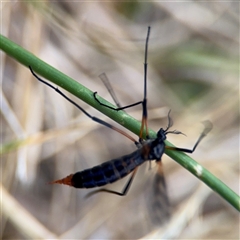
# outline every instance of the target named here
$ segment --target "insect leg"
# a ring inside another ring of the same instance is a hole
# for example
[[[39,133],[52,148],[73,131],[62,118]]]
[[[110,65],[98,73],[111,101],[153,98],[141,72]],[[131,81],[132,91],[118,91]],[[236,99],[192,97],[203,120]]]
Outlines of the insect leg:
[[[144,68],[144,96],[143,101],[140,101],[126,106],[122,107],[115,108],[102,103],[98,100],[97,96],[97,92],[94,92],[93,94],[96,101],[101,105],[113,110],[117,111],[121,110],[135,106],[139,104],[142,104],[142,110],[143,108],[142,117],[142,122],[139,137],[139,142],[143,143],[143,136],[144,126],[146,130],[146,138],[149,138],[148,130],[147,117],[147,63],[148,45],[150,33],[150,26],[149,26],[145,45],[145,49]],[[103,75],[101,79],[104,78]],[[118,103],[115,100],[116,104]],[[112,95],[110,91],[109,91],[111,95]],[[114,100],[114,97],[113,98]]]
[[[96,101],[101,105],[110,109],[117,111],[132,107],[138,105],[142,103],[142,101],[137,102],[126,106],[122,107],[115,108],[100,102],[97,97],[96,94],[97,96],[97,92],[94,92],[93,95]],[[118,106],[117,102],[115,102],[117,105]]]
[[[148,29],[146,41],[145,45],[145,49],[144,66],[144,97],[142,103],[142,122],[139,137],[139,141],[142,142],[143,136],[144,126],[146,130],[146,138],[149,138],[148,127],[147,116],[148,118],[147,109],[147,63],[148,49],[148,45],[150,33],[150,27],[149,25]]]
[[[56,91],[58,93],[67,100],[75,106],[81,111],[88,117],[92,119],[94,121],[105,126],[118,132],[128,138],[132,141],[138,146],[139,143],[131,136],[120,129],[119,129],[104,121],[98,118],[91,115],[86,111],[79,105],[68,97],[62,92],[57,88],[47,82],[43,80],[35,74],[35,73],[31,67],[30,65],[29,68],[34,77],[41,82],[45,84]]]
[[[210,132],[213,127],[212,123],[209,121],[205,121],[203,122],[204,126],[205,126],[203,131],[199,137],[197,141],[192,149],[179,148],[177,147],[165,146],[166,149],[172,150],[185,152],[189,153],[193,153],[194,152],[196,148],[204,137]]]
[[[118,111],[121,110],[132,107],[134,106],[142,103],[142,101],[122,107],[121,106],[114,92],[108,79],[106,74],[104,73],[103,73],[99,75],[100,78],[104,84],[111,96],[115,103],[117,107],[117,108],[112,107],[102,103],[99,101],[96,95],[97,95],[97,92],[93,92],[95,93],[93,94],[96,101],[101,105],[110,109]]]
[[[86,199],[87,198],[97,193],[101,192],[105,192],[121,196],[125,196],[128,192],[130,188],[133,181],[133,180],[138,168],[135,168],[130,177],[127,183],[124,187],[122,191],[123,192],[119,192],[107,189],[104,188],[93,191],[86,195]]]

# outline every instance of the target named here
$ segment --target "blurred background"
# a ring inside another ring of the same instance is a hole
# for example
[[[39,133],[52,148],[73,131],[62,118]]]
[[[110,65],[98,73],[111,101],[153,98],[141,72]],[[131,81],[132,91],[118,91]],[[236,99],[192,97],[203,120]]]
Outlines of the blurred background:
[[[98,76],[102,73],[106,73],[122,106],[142,100],[143,94],[143,73],[144,49],[147,27],[151,25],[148,59],[148,95],[149,127],[156,131],[167,126],[167,114],[170,108],[174,122],[174,128],[188,135],[168,135],[168,140],[179,147],[192,148],[203,127],[201,121],[208,119],[213,122],[214,128],[191,156],[197,161],[239,194],[239,3],[231,1],[221,2],[202,2],[198,1],[186,2],[81,2],[61,1],[29,2],[12,1],[2,3],[2,34],[87,87],[112,102],[111,98]],[[139,169],[128,195],[124,197],[103,193],[84,198],[90,190],[76,189],[61,185],[48,185],[49,182],[134,151],[136,146],[130,141],[119,134],[93,122],[72,105],[51,89],[35,80],[29,70],[1,52],[1,63],[2,75],[1,84],[1,186],[2,200],[1,239],[184,239],[239,239],[239,216],[236,210],[205,185],[166,155],[162,158],[171,206],[172,217],[168,223],[164,219],[166,209],[156,209],[152,204],[156,199],[153,188],[157,167],[153,163],[150,170],[147,163]],[[94,109],[69,94],[89,113],[117,126],[119,126]],[[106,187],[116,191],[121,191],[128,179],[124,179]],[[127,110],[129,114],[141,120],[141,105]]]

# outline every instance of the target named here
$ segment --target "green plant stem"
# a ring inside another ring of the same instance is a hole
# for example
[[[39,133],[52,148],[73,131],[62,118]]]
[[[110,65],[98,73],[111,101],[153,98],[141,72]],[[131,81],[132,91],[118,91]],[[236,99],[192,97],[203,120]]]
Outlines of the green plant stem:
[[[93,92],[71,78],[62,73],[41,60],[29,52],[0,34],[0,48],[7,54],[15,59],[22,64],[26,66],[31,66],[35,72],[45,78],[71,93],[118,123],[137,135],[139,134],[141,123],[126,113],[122,111],[117,112],[102,106],[97,103],[93,96]],[[181,152],[166,150],[166,154],[185,168],[202,181],[221,196],[235,208],[240,212],[240,197],[221,181],[187,155]],[[108,105],[113,106],[113,105],[102,98],[98,96],[100,101]],[[150,130],[150,137],[156,137],[156,133]],[[165,140],[166,145],[173,146],[172,144]]]

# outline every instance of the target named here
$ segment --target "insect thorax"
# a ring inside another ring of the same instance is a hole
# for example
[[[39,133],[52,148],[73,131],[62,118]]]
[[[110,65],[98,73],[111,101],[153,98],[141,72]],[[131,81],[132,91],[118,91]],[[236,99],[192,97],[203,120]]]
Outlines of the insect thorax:
[[[157,139],[153,141],[150,146],[151,149],[149,153],[149,160],[157,160],[157,161],[161,160],[161,158],[164,152],[165,146],[165,145],[164,141],[158,141],[158,139]]]
[[[157,138],[156,139],[148,140],[147,143],[149,150],[148,156],[148,160],[157,160],[157,161],[161,160],[161,158],[164,152],[165,146],[164,140],[166,139],[166,134],[165,130],[161,128],[158,132],[157,134]]]

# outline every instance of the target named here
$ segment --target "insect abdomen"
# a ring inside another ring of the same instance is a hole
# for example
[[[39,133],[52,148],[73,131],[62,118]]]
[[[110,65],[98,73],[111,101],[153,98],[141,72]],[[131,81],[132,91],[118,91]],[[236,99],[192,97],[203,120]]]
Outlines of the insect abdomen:
[[[142,164],[146,160],[142,157],[140,149],[130,154],[123,157],[111,160],[102,164],[89,169],[84,170],[68,176],[62,179],[50,183],[52,184],[56,183],[68,185],[72,186],[76,188],[92,188],[102,186],[107,184],[112,183],[124,177],[134,170],[138,166]]]
[[[124,177],[134,170],[134,169],[145,161],[141,157],[138,150],[132,153],[133,154],[126,155],[120,158],[111,160],[102,164],[89,169],[87,169],[83,171],[75,173],[72,177],[72,186],[76,187],[77,188],[92,188],[101,186],[105,185],[109,183],[112,183]]]

